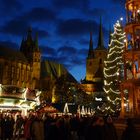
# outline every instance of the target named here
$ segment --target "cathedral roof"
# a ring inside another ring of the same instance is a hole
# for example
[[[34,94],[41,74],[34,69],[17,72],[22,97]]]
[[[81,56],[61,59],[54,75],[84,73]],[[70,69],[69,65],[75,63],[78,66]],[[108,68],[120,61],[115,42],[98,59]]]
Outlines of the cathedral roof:
[[[50,76],[49,77],[53,78],[51,79],[56,79],[64,75],[65,75],[65,77],[67,81],[76,83],[77,82],[76,80],[68,71],[63,65],[52,61],[46,60],[45,60],[41,62],[41,76],[42,78]]]
[[[20,51],[22,52],[27,56],[26,52],[27,54],[27,52],[40,51],[38,43],[38,34],[37,32],[34,40],[32,37],[32,31],[31,26],[28,30],[27,37],[22,39],[21,46],[20,47]]]
[[[2,57],[7,59],[20,61],[28,63],[26,62],[28,62],[25,56],[24,55],[24,54],[17,50],[4,46],[0,45],[0,57]]]
[[[87,58],[89,59],[94,58],[93,43],[92,36],[92,32],[90,32],[90,39],[89,46],[88,57]]]

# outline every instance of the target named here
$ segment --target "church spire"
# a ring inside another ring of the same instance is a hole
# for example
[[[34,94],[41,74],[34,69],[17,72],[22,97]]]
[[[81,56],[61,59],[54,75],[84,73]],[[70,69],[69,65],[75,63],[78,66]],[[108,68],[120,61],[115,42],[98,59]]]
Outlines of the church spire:
[[[94,58],[93,45],[92,36],[92,32],[90,32],[90,41],[89,45],[88,58]]]
[[[32,29],[33,28],[29,27],[27,37],[27,41],[31,42],[30,41],[32,42]]]
[[[35,49],[34,47],[35,51],[39,51],[38,40],[38,33],[36,33],[35,42],[34,40],[35,44]]]
[[[21,42],[20,51],[23,52],[24,50],[24,37]]]
[[[98,41],[98,45],[96,49],[97,50],[106,50],[106,48],[104,46],[103,36],[102,25],[101,17],[100,16],[100,21],[99,32]]]

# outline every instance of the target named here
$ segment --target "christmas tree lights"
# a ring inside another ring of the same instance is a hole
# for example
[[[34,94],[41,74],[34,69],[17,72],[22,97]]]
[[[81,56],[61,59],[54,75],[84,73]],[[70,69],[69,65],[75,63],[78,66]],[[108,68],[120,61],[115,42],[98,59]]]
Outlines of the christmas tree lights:
[[[109,50],[106,61],[105,60],[104,73],[104,90],[107,96],[107,100],[108,100],[106,104],[105,111],[110,114],[115,113],[115,112],[120,110],[120,99],[121,101],[119,86],[122,77],[123,65],[123,59],[122,54],[124,50],[125,36],[125,34],[122,27],[120,22],[118,20],[117,22],[114,26],[114,33],[111,34],[111,40],[109,46]]]

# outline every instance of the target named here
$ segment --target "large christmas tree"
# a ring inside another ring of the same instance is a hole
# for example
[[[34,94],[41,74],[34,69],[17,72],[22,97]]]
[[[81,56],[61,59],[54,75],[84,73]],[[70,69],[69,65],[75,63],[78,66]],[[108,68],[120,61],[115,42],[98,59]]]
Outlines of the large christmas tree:
[[[118,20],[114,26],[114,33],[111,34],[111,38],[109,46],[109,50],[106,61],[105,60],[104,73],[104,90],[106,94],[107,98],[107,103],[105,109],[106,113],[111,114],[115,113],[115,112],[120,110],[120,99],[121,101],[120,94],[119,85],[122,77],[123,63],[123,59],[122,54],[124,50],[125,34],[122,27],[119,20]]]

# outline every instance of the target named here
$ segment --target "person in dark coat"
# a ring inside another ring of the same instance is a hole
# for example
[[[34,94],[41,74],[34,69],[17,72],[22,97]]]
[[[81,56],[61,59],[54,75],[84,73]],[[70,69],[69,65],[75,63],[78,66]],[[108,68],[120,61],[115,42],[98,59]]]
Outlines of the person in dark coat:
[[[3,122],[3,139],[6,140],[11,140],[13,136],[14,124],[14,118],[13,120],[12,116],[5,116]]]
[[[104,124],[105,140],[118,140],[118,138],[115,126],[114,127],[113,121],[111,117],[112,116],[107,116],[109,117],[105,117],[104,120],[105,123]]]
[[[33,121],[32,122],[30,127],[32,140],[44,140],[44,123],[42,119],[42,114],[41,114],[38,112],[35,117]]]
[[[3,114],[0,114],[0,139],[4,138],[3,137],[3,130],[2,132],[3,128],[3,122],[4,118],[3,120]]]
[[[51,126],[51,125],[53,122],[53,118],[50,118],[52,117],[46,114],[44,122],[44,134],[45,140],[46,140],[50,139],[48,137],[50,132]]]
[[[135,127],[132,119],[130,118],[129,118],[125,121],[127,121],[127,125],[124,131],[123,132],[121,140],[139,140],[140,138],[138,135],[138,133]]]
[[[87,128],[86,137],[85,135],[85,140],[104,140],[104,128],[103,130],[104,121],[102,117],[94,117],[92,122],[90,126],[89,124],[89,127]]]
[[[19,138],[23,137],[24,131],[24,120],[22,116],[21,115],[20,113],[18,116],[17,114],[17,117],[16,121],[14,125],[14,139],[16,138],[20,139]]]
[[[24,138],[27,140],[31,140],[32,139],[31,136],[31,126],[34,119],[34,115],[33,114],[29,114],[29,116],[25,122],[24,127]]]

